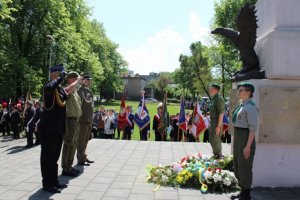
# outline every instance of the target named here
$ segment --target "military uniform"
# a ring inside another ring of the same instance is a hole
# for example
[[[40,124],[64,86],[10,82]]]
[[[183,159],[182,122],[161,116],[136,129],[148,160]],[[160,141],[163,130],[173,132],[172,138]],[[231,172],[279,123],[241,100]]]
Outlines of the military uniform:
[[[35,114],[35,110],[32,106],[32,103],[30,103],[30,105],[25,111],[24,126],[26,127],[26,131],[27,145],[26,147],[32,147],[33,145],[33,137],[34,127],[31,126],[32,122],[33,122],[33,118]]]
[[[78,93],[80,97],[82,102],[81,107],[82,110],[82,114],[79,120],[79,132],[77,142],[77,159],[79,164],[83,164],[85,163],[87,159],[86,150],[87,144],[89,140],[91,134],[93,118],[93,94],[91,90],[87,87],[83,86],[78,90]]]
[[[64,79],[64,73],[63,75],[53,80],[47,82],[44,86],[43,90],[44,110],[41,116],[40,123],[39,122],[41,133],[41,169],[43,186],[45,190],[55,193],[60,192],[59,188],[57,188],[59,184],[58,179],[58,167],[57,162],[59,158],[63,140],[63,136],[65,132],[65,122],[66,112],[65,105],[64,101],[67,99],[67,95],[63,89],[60,85]],[[61,72],[64,69],[59,69]]]
[[[250,130],[254,132],[257,130],[258,120],[258,110],[253,101],[250,98],[248,101],[242,102],[234,109],[233,116],[234,133],[233,156],[234,154],[234,166],[235,174],[239,182],[240,187],[246,189],[250,189],[252,184],[252,170],[253,162],[255,151],[255,139],[252,143],[250,150],[251,149],[250,157],[245,160],[243,151],[246,146],[248,139]]]
[[[211,100],[209,109],[210,115],[210,122],[209,137],[209,141],[212,147],[214,156],[217,156],[222,154],[222,150],[221,141],[222,131],[221,129],[219,135],[216,135],[216,131],[215,130],[218,124],[219,115],[224,114],[225,110],[225,104],[223,98],[217,93]]]
[[[63,173],[70,174],[74,174],[72,169],[72,166],[76,149],[77,145],[77,138],[79,130],[79,117],[80,117],[82,113],[81,108],[81,99],[76,90],[74,93],[69,94],[68,98],[66,102],[66,128],[64,137],[64,141],[61,162],[62,160],[63,175],[65,174]]]

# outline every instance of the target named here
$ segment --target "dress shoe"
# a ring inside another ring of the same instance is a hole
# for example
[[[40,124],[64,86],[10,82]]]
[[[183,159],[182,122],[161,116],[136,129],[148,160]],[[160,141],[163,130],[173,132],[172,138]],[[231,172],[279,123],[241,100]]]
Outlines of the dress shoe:
[[[75,172],[71,170],[66,171],[68,170],[63,170],[62,172],[62,176],[76,177],[79,175]]]
[[[88,159],[86,159],[86,162],[92,164],[90,163],[94,163],[95,162]]]
[[[78,175],[79,173],[80,175],[81,171],[76,169],[72,167],[71,170],[77,173]]]
[[[51,193],[61,193],[61,190],[58,188],[54,186],[50,187],[43,187],[43,190]]]
[[[241,196],[241,191],[240,193],[231,195],[230,198],[232,200],[239,199]]]
[[[33,147],[33,145],[27,145],[23,147],[24,149]]]
[[[90,166],[90,164],[88,163],[83,163],[85,162],[81,163],[83,162],[78,162],[78,165],[85,166]]]
[[[62,189],[66,188],[69,186],[66,184],[57,183],[55,186],[57,187],[55,188]]]

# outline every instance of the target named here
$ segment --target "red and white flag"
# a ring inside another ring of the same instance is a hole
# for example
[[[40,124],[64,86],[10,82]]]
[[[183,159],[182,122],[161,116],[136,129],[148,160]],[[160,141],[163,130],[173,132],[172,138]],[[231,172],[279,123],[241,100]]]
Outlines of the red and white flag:
[[[207,128],[205,124],[204,118],[200,109],[200,107],[198,101],[195,103],[194,110],[192,116],[192,123],[190,127],[190,130],[193,136],[196,138]]]
[[[129,119],[128,116],[127,111],[126,113],[125,99],[123,95],[121,103],[120,111],[118,115],[118,129],[121,130],[125,130],[123,129],[127,126],[132,126],[132,124]]]

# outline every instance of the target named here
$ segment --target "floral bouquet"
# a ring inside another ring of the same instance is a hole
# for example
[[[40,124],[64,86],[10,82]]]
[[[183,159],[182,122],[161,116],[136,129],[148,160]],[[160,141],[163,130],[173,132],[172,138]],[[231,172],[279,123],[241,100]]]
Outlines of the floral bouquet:
[[[209,157],[200,153],[195,154],[187,156],[183,158],[178,162],[164,167],[160,165],[156,167],[151,165],[147,166],[148,176],[146,181],[157,184],[156,190],[161,186],[181,187],[186,188],[190,188],[201,189],[201,192],[205,193],[208,192],[233,192],[239,190],[236,177],[232,171],[233,162],[233,158],[231,155],[217,160],[212,157]]]

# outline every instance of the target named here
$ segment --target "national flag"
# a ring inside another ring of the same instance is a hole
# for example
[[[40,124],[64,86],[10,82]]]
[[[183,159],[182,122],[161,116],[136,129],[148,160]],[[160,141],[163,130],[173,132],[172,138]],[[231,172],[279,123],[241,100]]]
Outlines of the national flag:
[[[158,126],[158,131],[161,133],[163,133],[166,129],[168,127],[168,123],[169,119],[168,120],[167,104],[167,95],[165,95],[164,98],[163,104],[163,108],[160,120],[160,124]]]
[[[225,113],[223,117],[223,132],[226,132],[229,128],[229,119],[226,113]]]
[[[126,111],[125,102],[125,98],[123,95],[121,102],[120,113],[119,111],[118,118],[118,129],[120,130],[124,130],[125,127],[129,125],[129,126],[133,126],[132,125],[129,119]]]
[[[144,94],[142,94],[142,97],[138,106],[137,111],[134,116],[134,119],[133,119],[135,123],[141,131],[142,130],[150,123],[150,118],[149,113],[146,107],[146,105],[144,99]]]
[[[185,114],[185,104],[183,98],[181,100],[180,111],[178,123],[178,127],[184,131],[185,132],[186,132],[187,126],[187,122]]]
[[[190,125],[191,123],[190,130],[192,134],[195,138],[199,136],[199,134],[205,130],[207,128],[205,124],[204,118],[200,109],[200,107],[198,101],[195,104],[193,113],[189,123]]]

